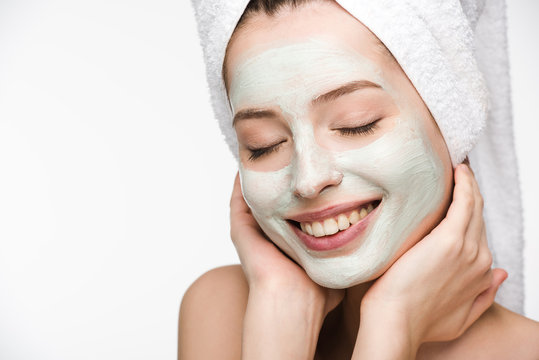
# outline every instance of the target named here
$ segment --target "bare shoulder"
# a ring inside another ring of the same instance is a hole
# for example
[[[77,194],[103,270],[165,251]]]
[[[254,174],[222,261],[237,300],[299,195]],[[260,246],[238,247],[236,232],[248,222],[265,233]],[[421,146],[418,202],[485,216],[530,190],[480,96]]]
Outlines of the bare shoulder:
[[[504,350],[508,355],[511,354],[512,358],[526,359],[535,360],[539,359],[539,322],[533,320],[511,311],[499,305],[495,305],[494,309],[499,312],[498,316],[499,320],[496,327],[499,334],[498,338],[503,344],[500,348]]]
[[[452,342],[424,344],[417,359],[452,359],[456,358],[463,359],[485,360],[508,359],[535,360],[539,359],[539,323],[514,312],[498,304],[494,303],[462,336]]]
[[[240,265],[230,265],[213,269],[200,276],[188,289],[184,294],[180,308],[178,339],[178,358],[182,360],[199,359],[239,359],[241,355],[241,340],[242,324],[248,297],[248,285]]]

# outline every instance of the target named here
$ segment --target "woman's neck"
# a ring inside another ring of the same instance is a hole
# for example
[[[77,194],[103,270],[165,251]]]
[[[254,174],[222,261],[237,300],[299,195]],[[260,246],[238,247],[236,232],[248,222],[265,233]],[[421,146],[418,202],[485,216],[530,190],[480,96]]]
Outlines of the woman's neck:
[[[373,281],[356,285],[347,289],[343,300],[341,304],[342,308],[342,330],[348,342],[352,342],[352,347],[355,343],[360,323],[360,308],[362,299],[370,287],[373,283]]]
[[[373,282],[360,284],[347,289],[342,302],[333,310],[327,315],[320,333],[319,342],[317,350],[318,355],[317,359],[349,359],[354,349],[360,322],[360,307],[363,297]]]

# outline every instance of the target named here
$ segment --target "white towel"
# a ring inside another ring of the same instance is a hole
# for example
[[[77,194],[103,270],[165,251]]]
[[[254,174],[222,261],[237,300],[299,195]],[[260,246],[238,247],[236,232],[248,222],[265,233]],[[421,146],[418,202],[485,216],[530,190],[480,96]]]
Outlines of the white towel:
[[[514,311],[523,313],[523,266],[522,211],[516,159],[513,141],[506,31],[505,0],[370,0],[336,0],[340,5],[370,29],[390,50],[414,85],[436,120],[448,146],[453,164],[459,164],[468,154],[485,200],[484,216],[487,227],[487,235],[494,258],[494,266],[506,269],[510,275],[499,290],[496,301]],[[235,26],[249,0],[192,0],[205,60],[213,109],[232,152],[237,158],[237,140],[231,124],[232,114],[227,98],[221,72],[226,47]]]

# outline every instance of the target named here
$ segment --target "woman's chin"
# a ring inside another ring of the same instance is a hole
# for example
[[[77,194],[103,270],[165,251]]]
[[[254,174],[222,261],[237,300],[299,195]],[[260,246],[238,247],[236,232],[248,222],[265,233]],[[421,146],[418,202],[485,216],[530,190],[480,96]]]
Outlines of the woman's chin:
[[[376,270],[380,268],[385,268],[384,264],[380,264],[373,269],[365,270],[355,272],[349,270],[345,273],[341,271],[329,272],[327,270],[313,269],[305,269],[308,275],[314,282],[323,287],[334,289],[345,289],[374,280],[383,274],[383,270]]]

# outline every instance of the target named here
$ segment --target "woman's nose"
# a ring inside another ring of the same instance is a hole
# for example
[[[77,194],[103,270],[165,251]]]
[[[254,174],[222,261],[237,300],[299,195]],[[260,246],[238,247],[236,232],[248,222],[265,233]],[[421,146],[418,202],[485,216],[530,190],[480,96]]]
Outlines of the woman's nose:
[[[326,188],[340,184],[344,175],[334,167],[335,165],[331,155],[326,153],[322,150],[314,151],[302,151],[298,152],[296,163],[296,173],[294,194],[298,197],[307,198],[311,199],[316,197]]]

